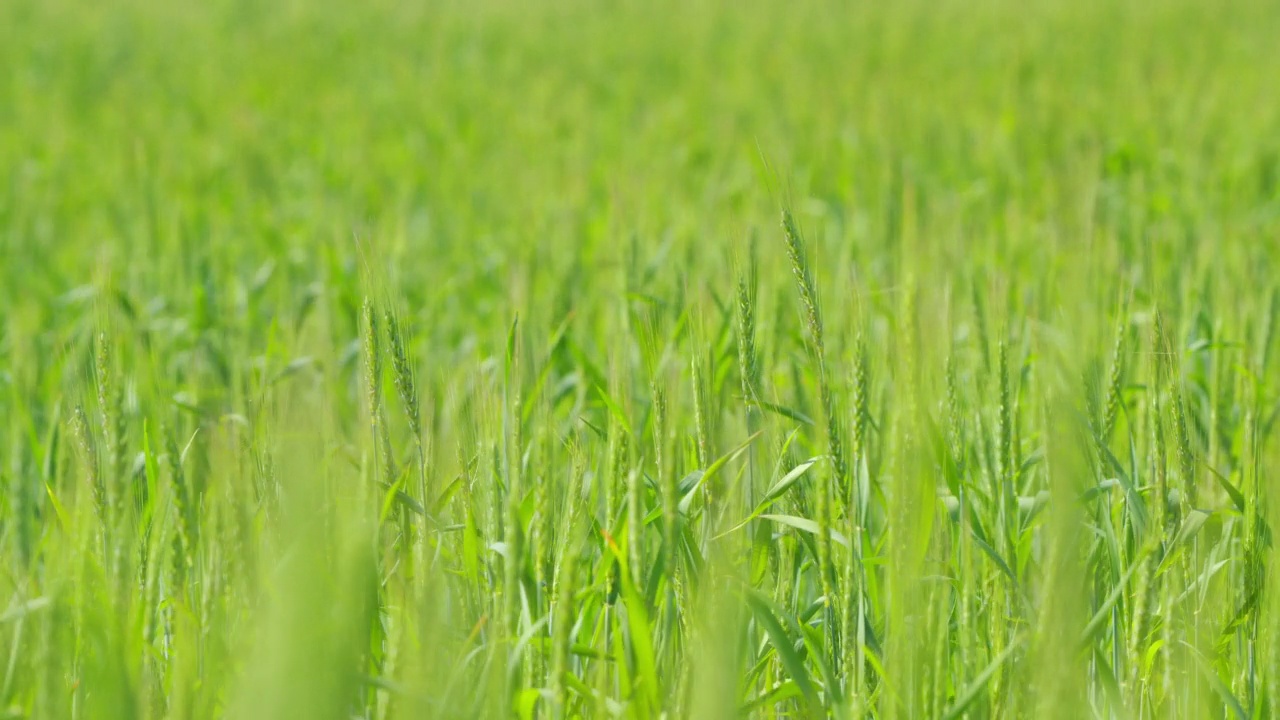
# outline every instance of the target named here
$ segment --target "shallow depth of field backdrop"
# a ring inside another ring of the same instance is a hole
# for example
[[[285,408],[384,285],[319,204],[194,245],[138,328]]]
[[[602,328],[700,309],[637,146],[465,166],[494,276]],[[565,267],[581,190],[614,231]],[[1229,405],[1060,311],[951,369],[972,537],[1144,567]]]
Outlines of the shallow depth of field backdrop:
[[[0,717],[17,718],[821,717],[1266,718],[1280,712],[1280,589],[1273,530],[1280,521],[1276,265],[1280,252],[1280,6],[1270,2],[604,2],[211,2],[8,0],[0,9]]]

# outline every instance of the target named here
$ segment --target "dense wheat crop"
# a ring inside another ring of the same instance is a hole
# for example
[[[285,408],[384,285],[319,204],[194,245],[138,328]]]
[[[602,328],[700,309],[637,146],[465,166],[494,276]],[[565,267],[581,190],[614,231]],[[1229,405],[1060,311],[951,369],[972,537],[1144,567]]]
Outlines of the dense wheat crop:
[[[1260,1],[690,2],[476,0],[332,2],[0,0],[0,716],[16,718],[934,718],[1264,718],[1280,714],[1279,470],[1280,5]]]

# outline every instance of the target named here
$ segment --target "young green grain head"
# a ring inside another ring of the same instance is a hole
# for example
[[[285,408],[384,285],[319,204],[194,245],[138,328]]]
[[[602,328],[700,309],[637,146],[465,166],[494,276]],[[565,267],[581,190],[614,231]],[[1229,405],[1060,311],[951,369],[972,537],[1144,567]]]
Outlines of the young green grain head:
[[[395,386],[408,422],[410,430],[417,442],[421,442],[422,430],[418,391],[414,370],[409,357],[400,323],[391,312],[387,311],[385,315]]]
[[[109,523],[109,503],[106,488],[99,467],[99,460],[87,419],[82,406],[78,405],[74,408],[71,420],[72,431],[78,446],[85,469],[96,512],[105,529]]]

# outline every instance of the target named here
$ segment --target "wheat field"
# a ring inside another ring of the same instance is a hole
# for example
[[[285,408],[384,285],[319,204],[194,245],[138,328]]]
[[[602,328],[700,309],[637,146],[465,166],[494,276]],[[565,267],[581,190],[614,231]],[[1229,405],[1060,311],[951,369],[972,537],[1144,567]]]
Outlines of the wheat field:
[[[0,17],[0,597],[0,718],[89,718],[1266,718],[1280,715],[1280,600],[1271,526],[1277,523],[1280,281],[1280,6],[1261,0],[898,2],[402,0],[166,3],[6,0]]]

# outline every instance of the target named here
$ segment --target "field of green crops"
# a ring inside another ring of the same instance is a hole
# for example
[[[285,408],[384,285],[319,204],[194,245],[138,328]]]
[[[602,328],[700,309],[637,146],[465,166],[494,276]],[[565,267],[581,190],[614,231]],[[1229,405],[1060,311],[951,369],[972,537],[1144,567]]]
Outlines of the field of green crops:
[[[480,0],[0,1],[0,718],[887,718],[1266,718],[1280,715],[1280,437],[1280,6],[1269,0],[1192,1]]]

